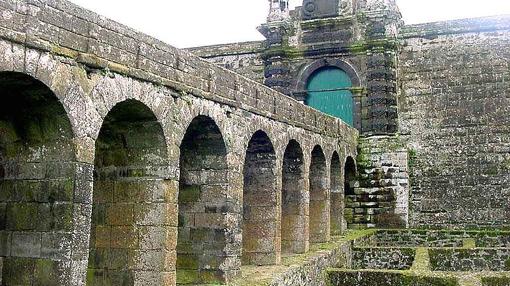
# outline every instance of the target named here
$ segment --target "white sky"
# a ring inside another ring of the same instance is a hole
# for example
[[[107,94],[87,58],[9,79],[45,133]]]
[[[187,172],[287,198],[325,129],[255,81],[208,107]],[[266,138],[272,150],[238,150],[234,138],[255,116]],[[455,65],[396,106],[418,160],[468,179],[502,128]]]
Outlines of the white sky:
[[[269,4],[267,0],[159,0],[146,0],[142,1],[126,0],[70,0],[74,3],[150,35],[179,48],[256,40],[264,39],[255,28],[264,22],[268,12]],[[502,14],[510,14],[510,0],[397,0],[406,24],[429,22],[443,20]],[[301,5],[302,0],[291,0],[291,6]]]

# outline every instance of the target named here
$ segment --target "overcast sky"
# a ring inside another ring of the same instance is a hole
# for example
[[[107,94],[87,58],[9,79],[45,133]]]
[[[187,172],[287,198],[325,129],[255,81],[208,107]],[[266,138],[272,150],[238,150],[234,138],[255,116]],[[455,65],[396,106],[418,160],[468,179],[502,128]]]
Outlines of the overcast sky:
[[[77,4],[148,34],[179,48],[264,39],[255,28],[266,21],[269,5],[267,0],[159,0],[146,0],[142,1],[128,0],[70,0]],[[502,14],[510,14],[510,0],[397,0],[405,21],[407,24],[428,22],[451,19]],[[291,0],[291,7],[301,5],[302,0]]]

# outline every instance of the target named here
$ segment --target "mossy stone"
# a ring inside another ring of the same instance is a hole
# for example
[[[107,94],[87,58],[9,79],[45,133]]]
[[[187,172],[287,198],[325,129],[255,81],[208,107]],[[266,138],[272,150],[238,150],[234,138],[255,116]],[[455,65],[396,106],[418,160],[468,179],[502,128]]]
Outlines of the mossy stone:
[[[182,186],[180,187],[178,199],[180,203],[187,204],[196,202],[200,200],[201,194],[201,190],[200,186],[196,185],[193,185],[189,186]]]
[[[200,281],[200,274],[198,270],[187,270],[177,269],[176,274],[176,281],[178,285],[181,284],[198,284]]]
[[[38,259],[35,261],[34,280],[34,285],[59,285],[58,280],[59,274],[57,262],[51,260],[45,259]]]

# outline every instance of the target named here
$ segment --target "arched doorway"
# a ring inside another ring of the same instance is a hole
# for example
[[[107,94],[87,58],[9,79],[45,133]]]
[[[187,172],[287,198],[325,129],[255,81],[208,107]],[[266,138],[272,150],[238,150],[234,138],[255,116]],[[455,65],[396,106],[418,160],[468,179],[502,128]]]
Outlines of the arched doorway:
[[[352,81],[348,74],[343,70],[337,67],[331,66],[326,66],[316,70],[308,79],[306,89],[308,94],[305,100],[305,103],[310,106],[325,113],[341,119],[352,127],[354,123],[354,102],[351,90],[352,86]]]
[[[281,250],[279,229],[280,225],[279,196],[277,188],[276,173],[276,156],[273,145],[265,132],[261,131],[257,131],[252,137],[249,142],[246,154],[243,173],[244,177],[243,200],[243,250],[242,263],[246,265],[270,265],[279,263]]]
[[[2,216],[0,223],[0,254],[3,264],[1,276],[3,285],[61,285],[71,280],[70,258],[73,227],[74,190],[77,164],[74,150],[73,133],[70,121],[63,106],[53,92],[41,82],[26,74],[11,72],[0,72],[0,92],[2,101],[0,105],[0,212]]]
[[[355,162],[353,158],[349,156],[346,160],[344,170],[344,198],[345,202],[344,215],[346,222],[347,227],[354,223],[355,208],[357,199],[355,194],[354,185],[356,181],[356,167]]]
[[[330,195],[327,174],[327,168],[325,155],[321,147],[317,145],[314,148],[311,155],[311,160],[309,177],[310,197],[309,218],[310,234],[310,243],[316,243],[327,242],[330,238],[330,220],[329,222]]]
[[[309,246],[308,207],[308,202],[306,185],[305,181],[303,151],[301,147],[297,141],[291,140],[287,146],[284,155],[282,173],[282,212],[281,235],[282,253],[304,253],[308,251]]]
[[[230,258],[226,252],[227,238],[227,213],[233,213],[233,201],[227,201],[228,193],[228,179],[227,152],[224,140],[220,130],[212,118],[204,116],[199,116],[193,119],[186,132],[180,147],[180,177],[178,202],[179,200],[179,219],[177,253],[177,284],[220,284],[226,282],[229,269],[222,264]]]
[[[167,164],[167,149],[162,127],[151,110],[141,102],[134,100],[126,100],[114,106],[105,118],[96,142],[96,151],[94,171],[94,185],[93,208],[87,281],[87,285],[137,285],[148,279],[160,285],[168,285],[175,275],[173,264],[173,244],[166,238],[175,236],[176,222],[172,217],[176,217],[175,195],[167,194],[167,182],[159,168]]]
[[[344,198],[342,190],[342,172],[341,167],[340,158],[337,152],[335,151],[332,156],[331,160],[330,169],[330,188],[331,192],[330,197],[330,221],[331,235],[339,235],[342,233],[343,229],[342,225],[344,213]]]

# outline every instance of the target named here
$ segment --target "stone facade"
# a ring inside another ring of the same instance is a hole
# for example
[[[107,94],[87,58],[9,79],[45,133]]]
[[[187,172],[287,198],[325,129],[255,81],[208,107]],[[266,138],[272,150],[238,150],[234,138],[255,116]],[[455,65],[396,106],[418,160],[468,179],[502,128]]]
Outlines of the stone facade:
[[[346,72],[353,80],[354,126],[361,132],[360,155],[357,159],[358,177],[353,183],[359,195],[345,201],[354,203],[346,209],[352,225],[357,227],[376,226],[448,227],[453,228],[508,227],[510,217],[508,200],[510,171],[508,74],[510,17],[505,16],[460,20],[414,25],[405,25],[393,0],[359,1],[303,1],[303,7],[297,7],[286,19],[265,23],[259,29],[267,39],[264,48],[258,54],[265,67],[265,84],[301,101],[307,97],[306,84],[314,71],[323,67],[337,67]],[[208,57],[219,63],[225,55],[209,50]],[[233,69],[248,76],[254,70]]]
[[[298,210],[302,224],[291,233],[291,238],[300,242],[299,251],[306,252],[310,223],[314,228],[312,239],[329,240],[314,224],[329,222],[329,171],[332,158],[343,160],[348,156],[355,157],[358,132],[341,121],[323,114],[262,85],[64,1],[9,1],[0,1],[0,89],[5,96],[0,115],[0,205],[1,222],[0,259],[2,285],[167,285],[229,282],[238,276],[242,263],[279,263],[283,246],[281,231],[282,190],[294,193],[305,207]],[[264,224],[272,224],[270,240],[250,240],[250,236],[243,236],[243,226],[258,214],[267,214]],[[266,208],[261,204],[264,198],[243,201],[243,197],[262,186],[258,178],[270,181],[262,194],[270,200]],[[287,161],[292,162],[291,174],[298,166],[301,185],[283,186]],[[324,209],[320,218],[309,222],[308,204]],[[311,181],[320,198],[310,203],[309,187]],[[298,157],[285,154],[289,145],[300,152]],[[254,261],[241,259],[250,252],[260,253]],[[260,134],[265,134],[265,141],[258,140]]]
[[[509,163],[510,149],[510,99],[508,95],[508,66],[510,55],[507,51],[510,44],[510,17],[494,17],[487,18],[408,26],[401,31],[402,45],[399,60],[400,87],[399,98],[400,132],[408,143],[408,148],[413,156],[410,176],[412,181],[410,198],[411,222],[413,226],[486,227],[500,227],[509,225],[510,207],[508,203],[510,172]]]
[[[259,28],[267,41],[191,49],[194,53],[235,71],[231,71],[64,1],[0,0],[0,90],[4,99],[0,108],[0,285],[180,285],[231,283],[240,277],[242,268],[279,266],[285,258],[308,254],[350,227],[509,227],[510,137],[508,79],[510,17],[498,17],[404,26],[394,0],[304,1],[304,7],[288,12],[288,1],[272,0],[269,20]],[[509,234],[409,231],[399,232],[385,231],[362,240],[354,255],[361,267],[406,268],[410,263],[400,264],[414,255],[413,272],[422,261],[441,260],[436,269],[486,270],[489,266],[475,262],[492,257],[495,270],[507,270]],[[340,68],[352,78],[354,127],[302,104],[307,95],[306,82],[315,71],[328,66]],[[342,261],[351,268],[352,249],[342,243],[339,248],[277,278],[271,285],[325,285],[324,269]],[[348,270],[342,277],[331,271],[330,281],[339,285],[372,281],[385,273]],[[396,285],[451,285],[451,279],[421,276],[411,283],[397,271],[390,275]],[[370,243],[400,244],[393,251],[371,248]],[[430,246],[465,248],[451,251],[421,249]],[[408,243],[415,253],[401,248]]]

